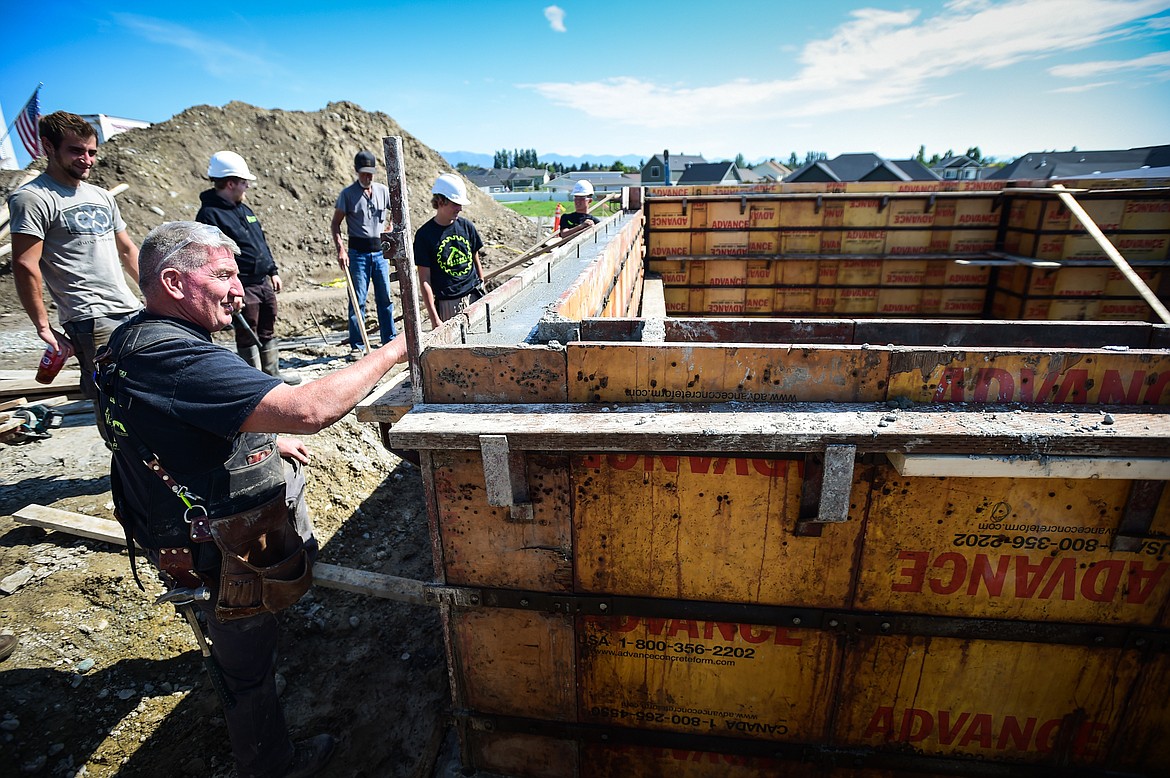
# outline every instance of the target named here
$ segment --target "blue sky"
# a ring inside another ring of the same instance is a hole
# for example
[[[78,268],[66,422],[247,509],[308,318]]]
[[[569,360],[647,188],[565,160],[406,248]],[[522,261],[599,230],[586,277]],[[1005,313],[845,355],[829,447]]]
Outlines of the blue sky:
[[[539,154],[651,155],[665,149],[715,160],[742,154],[750,161],[814,151],[836,154],[871,151],[893,158],[978,147],[986,155],[1009,159],[1032,150],[1121,148],[1170,143],[1170,0],[862,0],[587,3],[570,0],[467,2],[317,2],[256,0],[243,4],[177,4],[127,1],[106,5],[98,3],[9,4],[2,16],[10,37],[0,61],[0,105],[9,124],[40,81],[43,113],[59,109],[162,121],[191,106],[239,100],[266,108],[313,111],[342,98],[388,114],[429,147],[442,151],[535,148]],[[20,164],[28,159],[17,141]]]

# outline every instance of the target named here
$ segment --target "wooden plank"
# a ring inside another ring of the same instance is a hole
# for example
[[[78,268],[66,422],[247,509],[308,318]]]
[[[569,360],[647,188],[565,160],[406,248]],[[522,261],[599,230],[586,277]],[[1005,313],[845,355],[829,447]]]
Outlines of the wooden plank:
[[[859,514],[852,521],[825,525],[820,537],[798,536],[796,528],[804,479],[803,463],[796,459],[756,456],[728,456],[719,451],[682,455],[623,453],[575,455],[571,457],[576,590],[593,594],[703,601],[836,608],[846,607],[851,592],[851,562],[862,522]],[[857,504],[864,505],[868,479],[857,478]]]
[[[643,283],[643,290],[640,314],[642,318],[652,318],[665,319],[667,315],[662,280],[658,278],[646,278]]]
[[[416,604],[436,604],[424,595],[428,584],[416,580],[359,570],[319,562],[314,565],[314,583],[320,586]],[[116,521],[74,513],[36,504],[30,504],[14,512],[13,517],[20,523],[125,547],[125,532]]]
[[[564,349],[519,344],[514,346],[430,347],[421,355],[427,402],[563,402],[567,397],[566,358]]]
[[[635,402],[653,400],[669,402],[707,402],[732,401],[755,402],[869,402],[886,399],[884,382],[888,372],[889,349],[846,346],[803,345],[799,347],[783,345],[698,343],[694,344],[613,344],[571,343],[566,347],[569,377],[568,396],[569,402]]]
[[[0,403],[0,411],[21,407],[27,404],[27,399],[24,397],[18,397],[13,399],[1,402]]]
[[[1170,413],[1113,410],[1113,424],[1104,425],[1095,410],[1065,406],[966,409],[947,405],[892,411],[883,404],[814,403],[685,405],[685,403],[635,404],[419,405],[387,433],[393,448],[437,450],[480,450],[479,435],[506,434],[514,451],[680,451],[797,452],[822,451],[831,444],[856,444],[858,453],[887,452],[1038,456],[1042,455],[1160,457],[1170,448]]]
[[[357,419],[362,422],[394,424],[414,406],[413,388],[408,369],[393,377],[391,381],[377,389],[359,403],[355,409]]]
[[[1134,479],[1159,480],[1170,480],[1170,458],[1160,458],[1046,457],[1039,459],[1023,459],[1016,457],[929,455],[910,455],[892,452],[887,456],[899,474],[905,476],[999,478]]]

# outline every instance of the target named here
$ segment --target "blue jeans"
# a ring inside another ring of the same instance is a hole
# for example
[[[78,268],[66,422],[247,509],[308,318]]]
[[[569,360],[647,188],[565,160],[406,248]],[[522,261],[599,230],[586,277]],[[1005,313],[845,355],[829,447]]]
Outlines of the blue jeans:
[[[388,262],[381,252],[364,253],[348,249],[349,270],[360,310],[360,319],[355,314],[352,301],[349,306],[349,335],[351,347],[361,347],[363,343],[362,336],[367,299],[370,283],[373,282],[381,343],[386,344],[396,336],[397,332],[394,324],[393,305],[390,287]]]

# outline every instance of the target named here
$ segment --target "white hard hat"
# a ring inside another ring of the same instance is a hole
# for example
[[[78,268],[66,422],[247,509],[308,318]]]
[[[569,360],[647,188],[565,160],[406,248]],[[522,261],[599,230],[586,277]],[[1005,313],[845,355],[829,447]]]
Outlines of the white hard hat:
[[[438,176],[432,188],[432,194],[442,195],[452,202],[461,205],[468,205],[470,201],[465,185],[459,176],[449,173],[445,173]]]
[[[594,194],[594,189],[591,183],[587,180],[582,179],[576,182],[570,194],[574,197],[581,196],[592,197]]]
[[[237,153],[230,151],[219,151],[212,155],[209,162],[207,173],[208,178],[215,179],[233,177],[252,181],[257,179],[250,171],[244,159]]]

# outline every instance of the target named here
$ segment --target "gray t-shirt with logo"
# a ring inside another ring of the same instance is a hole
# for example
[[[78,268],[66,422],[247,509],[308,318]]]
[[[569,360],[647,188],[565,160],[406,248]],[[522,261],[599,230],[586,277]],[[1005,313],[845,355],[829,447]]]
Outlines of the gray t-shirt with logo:
[[[116,245],[115,234],[127,229],[114,198],[102,188],[81,181],[76,189],[63,186],[45,173],[11,194],[8,199],[12,233],[30,235],[43,241],[40,265],[44,283],[57,305],[61,323],[131,312],[143,307],[126,282]]]

